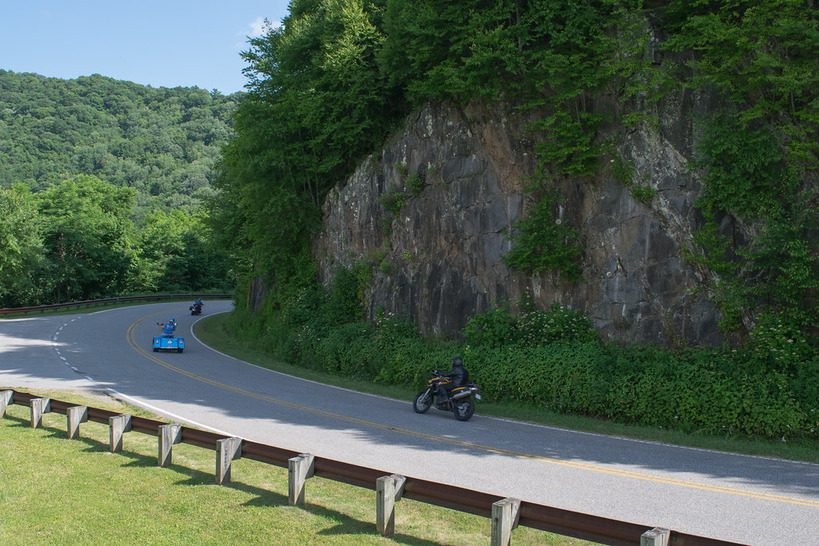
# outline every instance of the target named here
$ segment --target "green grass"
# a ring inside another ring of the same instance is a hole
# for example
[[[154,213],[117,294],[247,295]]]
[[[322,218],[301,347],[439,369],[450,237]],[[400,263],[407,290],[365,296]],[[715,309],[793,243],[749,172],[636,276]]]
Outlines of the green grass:
[[[706,449],[819,463],[819,441],[800,439],[781,442],[749,437],[723,437],[624,424],[582,416],[558,414],[545,409],[521,404],[503,404],[479,402],[476,411],[481,414],[525,421],[568,429]],[[207,317],[195,324],[196,335],[204,342],[218,350],[239,359],[276,371],[324,383],[403,400],[409,405],[417,391],[410,386],[387,385],[359,380],[295,366],[281,361],[244,341],[236,340],[227,329],[228,314],[220,314]]]
[[[375,492],[316,477],[307,481],[305,508],[290,507],[287,501],[287,470],[242,458],[233,462],[232,483],[222,486],[214,485],[215,452],[184,444],[174,446],[174,464],[168,468],[156,467],[156,437],[131,431],[125,435],[123,453],[109,453],[107,425],[90,422],[81,425],[81,440],[66,440],[64,415],[45,414],[42,428],[32,430],[29,426],[29,409],[15,404],[0,421],[0,543],[11,545],[46,544],[262,544],[266,545],[349,544],[468,545],[489,543],[490,521],[484,518],[405,499],[396,504],[396,535],[391,539],[381,537],[375,530]],[[95,396],[68,393],[36,391],[40,395],[149,417],[145,411]],[[553,545],[587,544],[581,541],[520,527],[513,532],[513,543]]]

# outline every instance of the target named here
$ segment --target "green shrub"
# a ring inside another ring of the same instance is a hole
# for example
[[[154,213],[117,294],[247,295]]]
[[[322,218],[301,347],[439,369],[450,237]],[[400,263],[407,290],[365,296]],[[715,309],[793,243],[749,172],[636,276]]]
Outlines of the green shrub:
[[[511,250],[502,257],[505,264],[513,269],[530,273],[553,271],[560,272],[573,282],[581,276],[579,235],[575,229],[567,225],[559,218],[554,218],[553,207],[556,198],[543,196],[528,213],[524,218],[518,221],[510,235],[513,245]]]
[[[596,334],[589,320],[570,308],[555,304],[547,310],[534,310],[525,312],[518,316],[514,316],[506,309],[495,309],[471,318],[463,331],[468,344],[487,347],[498,347],[514,344],[520,344],[535,347],[561,341],[589,341],[597,338]]]
[[[518,343],[533,346],[542,345],[559,341],[588,341],[596,338],[596,334],[589,320],[579,313],[569,308],[554,303],[547,311],[534,311],[525,313],[519,317],[516,324],[517,338]]]
[[[262,313],[235,312],[231,322],[244,340],[261,335],[266,348],[282,359],[298,365],[365,380],[421,388],[433,369],[447,370],[453,356],[461,354],[472,379],[481,385],[483,399],[493,402],[517,402],[562,413],[592,416],[621,422],[718,435],[749,435],[770,438],[819,437],[819,358],[807,345],[785,355],[790,363],[785,367],[778,348],[786,332],[771,321],[764,338],[742,349],[694,349],[674,351],[654,346],[622,346],[600,342],[587,320],[574,311],[561,306],[529,311],[516,318],[501,308],[472,318],[465,330],[466,344],[421,337],[411,322],[391,316],[380,316],[373,323],[335,320],[350,314],[338,314],[340,293],[316,287],[295,290],[276,305],[266,302]],[[355,273],[340,276],[337,287],[347,286],[347,295],[353,292]]]
[[[513,343],[517,340],[516,325],[516,318],[512,316],[510,312],[504,309],[497,308],[482,314],[474,315],[467,323],[463,333],[468,344],[487,347],[497,347]]]

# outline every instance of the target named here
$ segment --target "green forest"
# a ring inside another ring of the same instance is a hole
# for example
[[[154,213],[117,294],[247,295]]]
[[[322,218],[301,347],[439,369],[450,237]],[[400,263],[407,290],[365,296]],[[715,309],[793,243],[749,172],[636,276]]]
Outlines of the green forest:
[[[207,204],[214,194],[212,186],[221,150],[232,134],[231,119],[238,99],[194,88],[155,89],[96,75],[66,80],[0,70],[0,248],[0,306],[15,306],[70,301],[131,293],[205,290],[228,287],[230,266],[226,253],[216,248],[208,220]]]
[[[196,89],[152,89],[97,76],[66,81],[0,70],[0,305],[16,305],[144,291],[235,286],[237,307],[231,322],[234,335],[297,365],[384,383],[412,385],[459,353],[491,400],[681,430],[771,437],[819,437],[819,351],[817,347],[819,276],[817,170],[819,166],[819,15],[808,0],[531,0],[292,0],[283,24],[252,40],[245,51],[247,92],[230,98]],[[319,286],[311,244],[322,224],[321,207],[327,193],[400,127],[406,115],[430,102],[501,104],[526,114],[538,166],[531,190],[542,201],[519,225],[506,265],[524,272],[555,270],[577,279],[582,248],[572,227],[552,222],[554,190],[563,179],[592,184],[608,157],[605,135],[657,120],[654,106],[680,87],[712,98],[713,110],[701,113],[695,168],[703,184],[695,251],[683,258],[715,273],[706,289],[720,310],[729,345],[704,348],[625,347],[600,340],[586,318],[567,308],[527,308],[518,316],[501,309],[473,317],[462,334],[451,339],[424,339],[400,316],[365,321],[363,297],[375,266],[364,262],[337,274],[331,287]],[[749,227],[750,238],[734,237],[719,228],[727,217]],[[267,289],[264,304],[256,310],[248,294],[261,281]]]

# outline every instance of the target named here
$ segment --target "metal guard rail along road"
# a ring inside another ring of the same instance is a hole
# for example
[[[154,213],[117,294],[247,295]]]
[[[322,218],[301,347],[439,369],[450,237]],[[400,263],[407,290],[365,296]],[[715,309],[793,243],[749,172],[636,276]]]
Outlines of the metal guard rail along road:
[[[728,546],[736,543],[661,529],[653,529],[653,526],[613,520],[606,518],[523,501],[512,500],[517,508],[511,527],[520,525],[568,536],[614,545],[653,544],[667,546]],[[393,473],[329,459],[301,454],[290,450],[179,425],[172,425],[179,427],[175,443],[182,442],[209,449],[220,449],[220,443],[234,441],[240,442],[238,452],[230,455],[226,459],[243,457],[288,469],[294,458],[309,457],[312,464],[309,474],[377,491],[377,481]],[[401,496],[442,507],[493,518],[493,543],[509,544],[508,531],[503,542],[495,542],[493,505],[506,500],[500,496],[411,477],[399,477],[403,480],[397,499]],[[43,399],[31,394],[10,390],[0,390],[0,418],[4,415],[7,403],[32,407],[32,426],[36,426],[34,400],[40,401],[38,407],[43,408]],[[161,427],[169,423],[130,415],[127,429],[161,437]],[[83,419],[111,425],[113,450],[113,419],[119,418],[122,414],[88,406]],[[69,407],[86,408],[76,404],[50,399],[45,410],[68,415]],[[664,534],[660,541],[646,541],[645,537],[656,530]]]
[[[184,300],[193,298],[198,296],[204,299],[231,299],[233,296],[229,294],[196,294],[162,294],[114,297],[92,300],[85,300],[55,304],[10,308],[0,308],[0,316],[7,315],[41,312],[64,309],[78,308],[99,305],[118,304],[122,303],[137,302],[159,301],[164,300]]]

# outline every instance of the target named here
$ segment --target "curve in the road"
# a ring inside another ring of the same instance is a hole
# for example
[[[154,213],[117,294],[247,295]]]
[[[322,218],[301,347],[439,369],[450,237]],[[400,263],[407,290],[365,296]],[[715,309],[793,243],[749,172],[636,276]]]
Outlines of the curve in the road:
[[[593,472],[704,491],[714,492],[806,507],[819,508],[819,501],[766,493],[749,491],[723,486],[705,484],[692,481],[658,476],[627,470],[610,468],[595,464],[564,460],[507,449],[484,445],[452,438],[443,438],[439,436],[327,411],[254,392],[206,377],[178,367],[144,350],[134,339],[134,330],[146,319],[142,318],[131,324],[126,335],[127,342],[135,351],[148,360],[170,371],[223,390],[258,400],[307,413],[354,424],[448,444],[491,453],[504,455]]]

